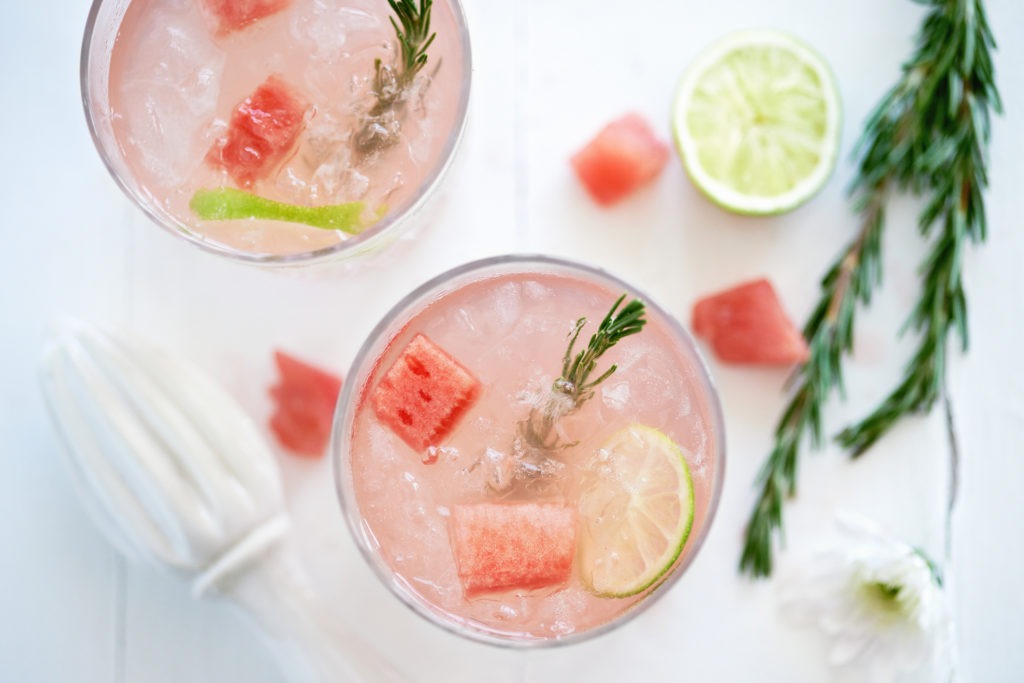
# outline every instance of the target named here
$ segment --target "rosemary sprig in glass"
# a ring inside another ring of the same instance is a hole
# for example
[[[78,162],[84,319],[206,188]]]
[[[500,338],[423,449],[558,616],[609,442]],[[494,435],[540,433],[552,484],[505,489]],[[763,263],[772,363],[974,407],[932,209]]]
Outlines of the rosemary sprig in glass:
[[[414,0],[389,0],[389,4],[401,23],[400,28],[394,17],[390,18],[400,45],[402,70],[399,78],[410,82],[427,62],[427,50],[437,35],[430,31],[430,23],[432,0],[421,0],[417,9]]]
[[[575,345],[587,321],[586,317],[578,318],[569,334],[569,342],[563,358],[561,374],[552,384],[549,394],[540,408],[532,407],[528,417],[519,424],[520,436],[528,447],[540,450],[554,450],[560,447],[553,429],[558,420],[575,411],[593,396],[596,387],[611,376],[618,369],[614,363],[595,379],[591,379],[599,358],[623,338],[640,332],[645,324],[645,305],[635,298],[618,310],[626,295],[622,294],[613,305],[589,340],[586,348],[574,354]]]
[[[437,35],[430,28],[432,0],[419,0],[418,7],[415,0],[387,0],[395,16],[388,17],[395,31],[400,53],[396,65],[386,64],[380,59],[375,60],[374,66],[375,70],[372,91],[374,101],[355,136],[355,146],[358,151],[365,154],[381,150],[397,142],[401,128],[400,114],[405,105],[405,98],[416,77],[428,61],[427,51]]]
[[[867,305],[881,274],[881,239],[885,224],[885,208],[890,191],[908,191],[927,198],[918,225],[923,237],[931,240],[931,251],[923,263],[921,295],[907,324],[921,335],[919,344],[898,385],[869,416],[839,433],[839,444],[860,456],[905,415],[929,410],[943,391],[948,335],[956,329],[963,349],[967,349],[966,299],[960,277],[966,244],[985,240],[986,224],[982,191],[987,184],[986,157],[992,112],[1001,110],[991,58],[994,43],[981,0],[916,0],[931,7],[919,32],[917,45],[897,84],[884,96],[869,119],[857,148],[859,170],[851,190],[862,225],[856,238],[847,246],[821,282],[821,298],[804,329],[811,356],[794,374],[791,399],[776,428],[774,446],[758,476],[759,494],[747,527],[739,569],[759,578],[772,573],[774,533],[782,531],[782,504],[796,493],[798,452],[807,436],[816,449],[823,442],[822,405],[835,387],[842,391],[842,356],[851,352],[855,314],[858,303]]]

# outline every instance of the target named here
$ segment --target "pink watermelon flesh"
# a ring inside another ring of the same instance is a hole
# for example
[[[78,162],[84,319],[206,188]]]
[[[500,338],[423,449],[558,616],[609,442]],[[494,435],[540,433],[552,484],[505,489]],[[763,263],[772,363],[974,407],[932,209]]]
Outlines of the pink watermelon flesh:
[[[476,378],[443,350],[422,334],[416,334],[374,390],[373,405],[376,415],[412,448],[418,452],[443,441],[479,395],[480,385]]]
[[[466,597],[473,597],[481,594],[511,590],[529,590],[565,583],[570,576],[575,549],[577,518],[575,509],[562,503],[480,503],[453,507],[450,521],[450,529],[457,569]]]
[[[292,0],[202,0],[202,4],[208,14],[216,20],[218,34],[223,35],[239,30],[265,17],[278,12],[291,5]]]
[[[214,144],[207,156],[207,161],[216,167],[225,169],[239,186],[248,187],[255,181],[268,176],[290,151],[304,126],[308,104],[287,82],[273,74],[236,108],[225,136]]]
[[[645,120],[634,112],[610,123],[599,132],[597,136],[571,158],[571,163],[583,185],[594,200],[602,206],[609,206],[621,200],[643,185],[655,178],[663,168],[669,156],[669,148],[657,138]]]
[[[342,384],[340,377],[297,359],[281,351],[275,351],[275,359],[280,381],[269,389],[275,404],[275,408],[270,420],[270,428],[280,443],[288,450],[298,455],[313,457],[322,455],[330,438],[334,409]]]
[[[774,288],[767,279],[758,279],[700,299],[692,309],[692,326],[695,333],[707,339],[718,358],[727,362],[742,364],[788,365],[805,361],[810,352],[802,335],[784,311]]]

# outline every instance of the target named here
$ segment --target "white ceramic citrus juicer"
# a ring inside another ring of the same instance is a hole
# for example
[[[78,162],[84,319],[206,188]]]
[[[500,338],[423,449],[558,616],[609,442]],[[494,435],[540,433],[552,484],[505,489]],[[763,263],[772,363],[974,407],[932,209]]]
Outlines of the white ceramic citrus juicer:
[[[127,555],[144,558],[191,580],[194,594],[216,593],[234,601],[247,610],[274,640],[283,642],[282,652],[302,652],[301,660],[283,666],[290,679],[326,681],[405,681],[386,657],[338,619],[322,611],[297,563],[280,542],[289,527],[277,464],[261,432],[230,394],[195,367],[125,335],[113,336],[81,322],[66,321],[58,325],[44,353],[40,372],[43,390],[55,424],[65,443],[68,464],[85,503],[111,540]]]

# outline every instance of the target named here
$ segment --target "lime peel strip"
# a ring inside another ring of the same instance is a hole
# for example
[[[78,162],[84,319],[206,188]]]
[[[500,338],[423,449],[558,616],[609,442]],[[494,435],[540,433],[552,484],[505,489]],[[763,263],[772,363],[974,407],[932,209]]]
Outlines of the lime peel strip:
[[[365,204],[358,201],[340,204],[319,206],[306,206],[279,202],[231,187],[221,187],[213,189],[201,189],[196,191],[189,203],[190,209],[199,219],[212,221],[221,220],[256,219],[286,221],[328,230],[338,230],[350,235],[358,235],[369,225],[362,220]],[[379,219],[387,210],[383,205],[376,213]]]

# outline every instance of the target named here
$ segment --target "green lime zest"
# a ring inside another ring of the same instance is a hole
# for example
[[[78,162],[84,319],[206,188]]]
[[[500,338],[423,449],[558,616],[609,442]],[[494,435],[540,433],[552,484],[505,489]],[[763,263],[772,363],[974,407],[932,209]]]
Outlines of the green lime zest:
[[[339,230],[351,235],[357,235],[369,225],[361,219],[365,208],[364,203],[358,201],[332,205],[308,206],[279,202],[234,188],[221,187],[214,189],[201,189],[195,192],[189,205],[193,213],[202,220],[222,220],[255,219],[286,221],[328,230]],[[382,207],[376,212],[379,219],[386,211],[386,207]]]

